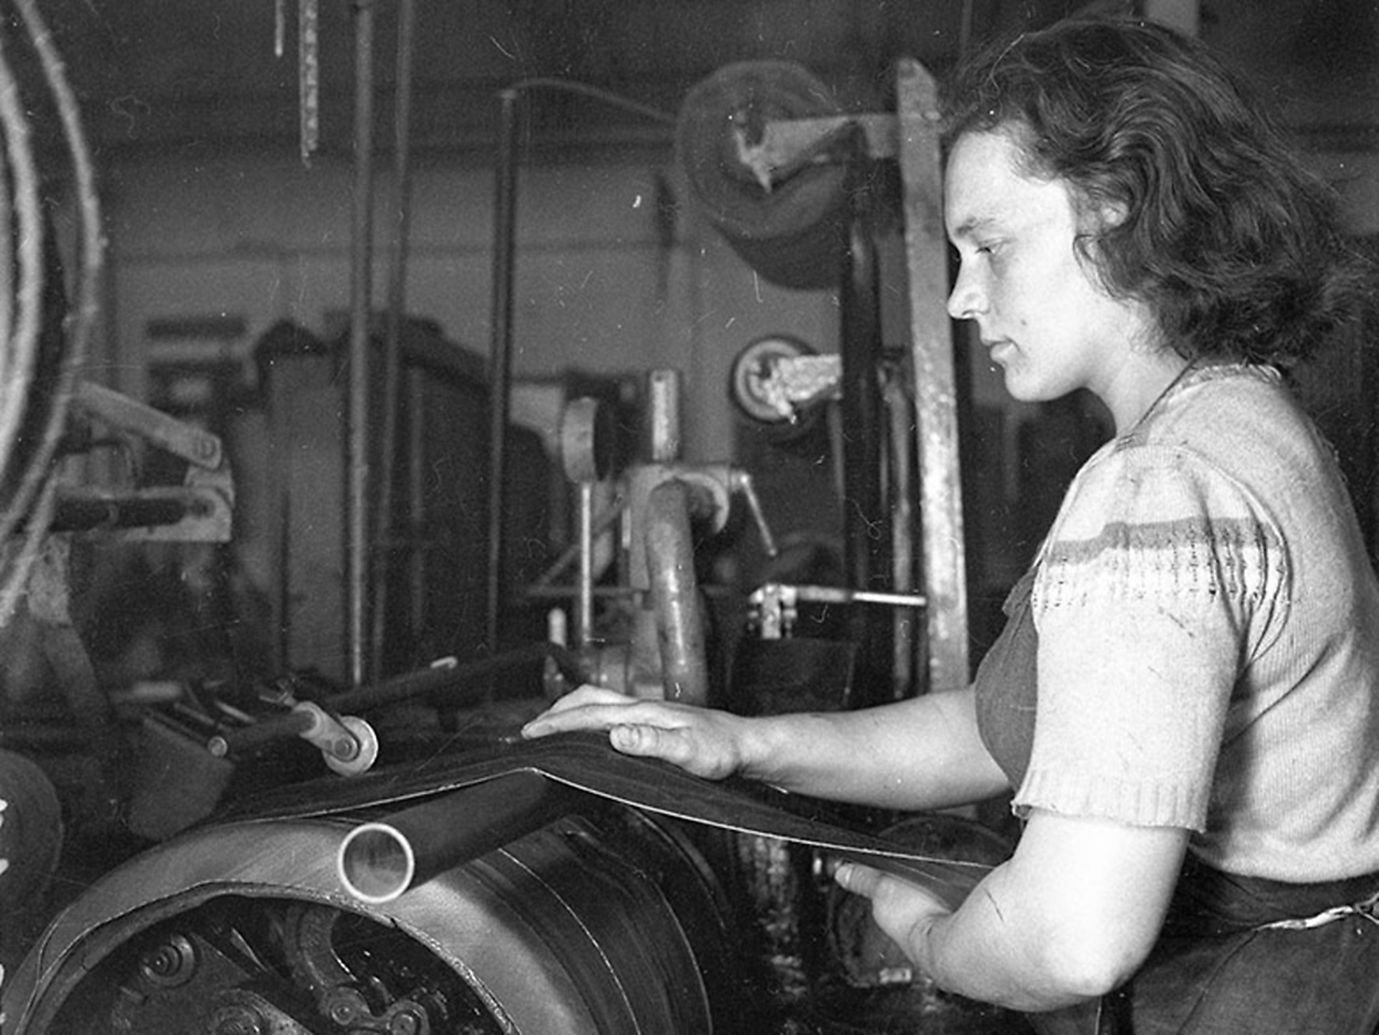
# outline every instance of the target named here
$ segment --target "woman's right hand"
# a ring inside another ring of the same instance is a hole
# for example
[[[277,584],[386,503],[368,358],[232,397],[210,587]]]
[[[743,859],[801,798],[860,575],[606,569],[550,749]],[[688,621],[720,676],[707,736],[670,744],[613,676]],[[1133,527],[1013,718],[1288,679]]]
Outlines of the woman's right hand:
[[[526,724],[521,731],[524,737],[537,738],[555,733],[577,730],[607,730],[613,749],[629,755],[660,758],[703,778],[721,779],[741,770],[743,763],[743,743],[747,720],[726,712],[660,700],[638,699],[607,689],[585,685],[559,699],[549,709]]]

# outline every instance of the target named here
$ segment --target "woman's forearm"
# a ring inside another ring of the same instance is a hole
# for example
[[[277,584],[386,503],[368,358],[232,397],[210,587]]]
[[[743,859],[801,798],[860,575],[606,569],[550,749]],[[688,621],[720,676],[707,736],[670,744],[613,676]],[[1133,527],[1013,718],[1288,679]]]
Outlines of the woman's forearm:
[[[986,799],[1008,788],[1004,775],[984,747],[977,732],[973,694],[966,690],[934,693],[902,702],[848,712],[798,713],[745,720],[740,745],[742,774],[796,792],[833,800],[908,810],[943,808]]]
[[[523,736],[538,737],[578,730],[607,730],[613,747],[627,754],[663,759],[700,776],[716,780],[735,773],[796,792],[837,801],[907,810],[934,809],[973,802],[993,796],[1007,788],[1005,776],[985,749],[977,730],[972,690],[939,692],[893,704],[847,712],[795,713],[764,717],[744,717],[729,712],[655,700],[634,698],[603,688],[585,685],[568,694],[523,727]]]
[[[1057,941],[1027,915],[1022,902],[1009,895],[1010,890],[999,872],[979,886],[956,913],[941,917],[929,917],[915,925],[904,939],[903,947],[919,968],[947,991],[1021,1011],[1045,1011],[1074,1005],[1103,994],[1112,985],[1095,974],[1078,974],[1071,960],[1061,962],[1051,948]]]
[[[947,990],[1021,1011],[1057,1009],[1106,994],[1126,980],[1143,962],[1161,928],[1185,849],[1188,832],[1174,828],[1136,827],[1108,821],[1034,811],[1014,858],[985,877],[955,913],[921,915],[908,926],[901,911],[892,915],[907,929],[890,932],[923,971]]]

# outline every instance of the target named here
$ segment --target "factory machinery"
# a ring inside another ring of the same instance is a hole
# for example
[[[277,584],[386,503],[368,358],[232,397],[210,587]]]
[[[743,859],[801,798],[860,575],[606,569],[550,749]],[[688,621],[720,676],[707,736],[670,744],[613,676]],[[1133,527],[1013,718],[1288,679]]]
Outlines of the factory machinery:
[[[744,511],[755,550],[780,554],[750,471],[734,464],[687,464],[679,454],[679,380],[674,371],[650,371],[636,406],[645,439],[632,453],[612,446],[607,402],[588,395],[567,400],[559,438],[577,529],[572,547],[538,578],[504,581],[501,492],[511,439],[504,409],[508,322],[495,317],[491,451],[490,632],[558,597],[568,621],[515,645],[494,634],[485,653],[392,672],[368,669],[367,576],[355,483],[348,485],[346,613],[353,669],[339,682],[292,670],[259,682],[248,699],[209,685],[180,700],[142,705],[144,784],[130,817],[145,843],[62,904],[3,980],[4,1035],[297,1035],[838,1033],[1028,1031],[1023,1018],[944,995],[918,975],[871,921],[865,903],[833,888],[829,866],[848,857],[909,877],[955,905],[1009,847],[967,816],[903,816],[841,811],[739,780],[707,784],[659,762],[617,756],[600,736],[566,735],[527,744],[515,734],[522,721],[580,682],[750,713],[795,708],[852,708],[965,684],[968,664],[952,365],[947,323],[932,82],[915,63],[898,69],[896,112],[844,116],[802,69],[774,64],[728,67],[692,93],[679,122],[679,147],[702,205],[748,262],[787,287],[837,285],[843,304],[840,355],[823,357],[778,338],[752,343],[735,365],[732,393],[745,418],[790,431],[823,414],[850,430],[834,440],[843,497],[841,579],[768,581],[726,604],[703,585],[698,548]],[[81,494],[41,480],[9,497],[16,517],[4,531],[34,546],[6,567],[6,587],[61,581],[60,564],[40,565],[45,543],[73,534],[206,543],[227,541],[233,489],[216,437],[73,378],[27,419],[35,428],[110,427],[180,461],[182,482]],[[901,214],[913,347],[888,356],[878,342],[876,220],[885,205]],[[3,841],[18,864],[46,812],[41,793],[22,797],[10,782]],[[511,262],[511,162],[501,161],[494,299],[501,317]],[[797,634],[811,608],[847,616],[829,642]],[[76,312],[87,320],[100,247],[88,240]],[[351,404],[370,349],[366,324],[351,329]],[[59,432],[42,455],[22,457],[24,471],[48,471]],[[88,330],[79,325],[62,358],[70,368]],[[85,173],[78,177],[90,225],[99,225]],[[86,161],[74,122],[73,152],[79,173]]]

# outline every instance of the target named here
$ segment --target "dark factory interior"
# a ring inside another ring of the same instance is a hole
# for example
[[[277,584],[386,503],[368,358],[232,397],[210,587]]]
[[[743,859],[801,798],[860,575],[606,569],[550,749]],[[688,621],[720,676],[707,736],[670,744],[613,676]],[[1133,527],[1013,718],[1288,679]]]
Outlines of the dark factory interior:
[[[1379,257],[1379,6],[1364,0],[290,0],[18,0],[3,5],[0,78],[7,216],[0,448],[4,550],[0,566],[0,1029],[4,1035],[154,1033],[653,1035],[1032,1032],[1024,1015],[944,992],[918,971],[827,872],[834,856],[910,868],[946,895],[1003,859],[1020,831],[1007,798],[931,815],[834,805],[734,778],[712,785],[584,734],[523,743],[521,725],[582,683],[752,715],[850,710],[967,686],[1074,473],[1111,433],[1095,400],[1014,401],[969,328],[944,311],[953,269],[941,217],[936,91],[959,60],[983,44],[1079,15],[1140,15],[1199,37],[1252,80],[1312,169],[1336,190],[1347,236]],[[1379,559],[1379,368],[1362,330],[1294,372],[1300,395],[1337,452],[1371,556]]]

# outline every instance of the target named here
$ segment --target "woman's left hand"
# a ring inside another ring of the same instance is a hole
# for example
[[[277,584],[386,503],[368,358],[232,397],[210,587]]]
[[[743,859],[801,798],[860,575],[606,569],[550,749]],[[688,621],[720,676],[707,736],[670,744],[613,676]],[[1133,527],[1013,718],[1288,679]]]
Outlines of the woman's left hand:
[[[990,871],[954,911],[923,887],[852,862],[840,866],[833,876],[842,888],[868,897],[876,925],[904,952],[918,970],[947,992],[1025,1012],[1047,1011],[1092,1000],[1120,986],[1139,969],[1159,935],[1185,851],[1189,832],[1181,828],[1135,826],[1101,818],[1069,816],[1034,807],[1030,812],[1013,857]]]
[[[951,910],[940,900],[917,885],[858,863],[847,862],[840,865],[834,873],[834,879],[843,889],[870,899],[873,917],[879,928],[896,943],[915,964],[923,966],[918,952],[932,924],[950,914]]]

